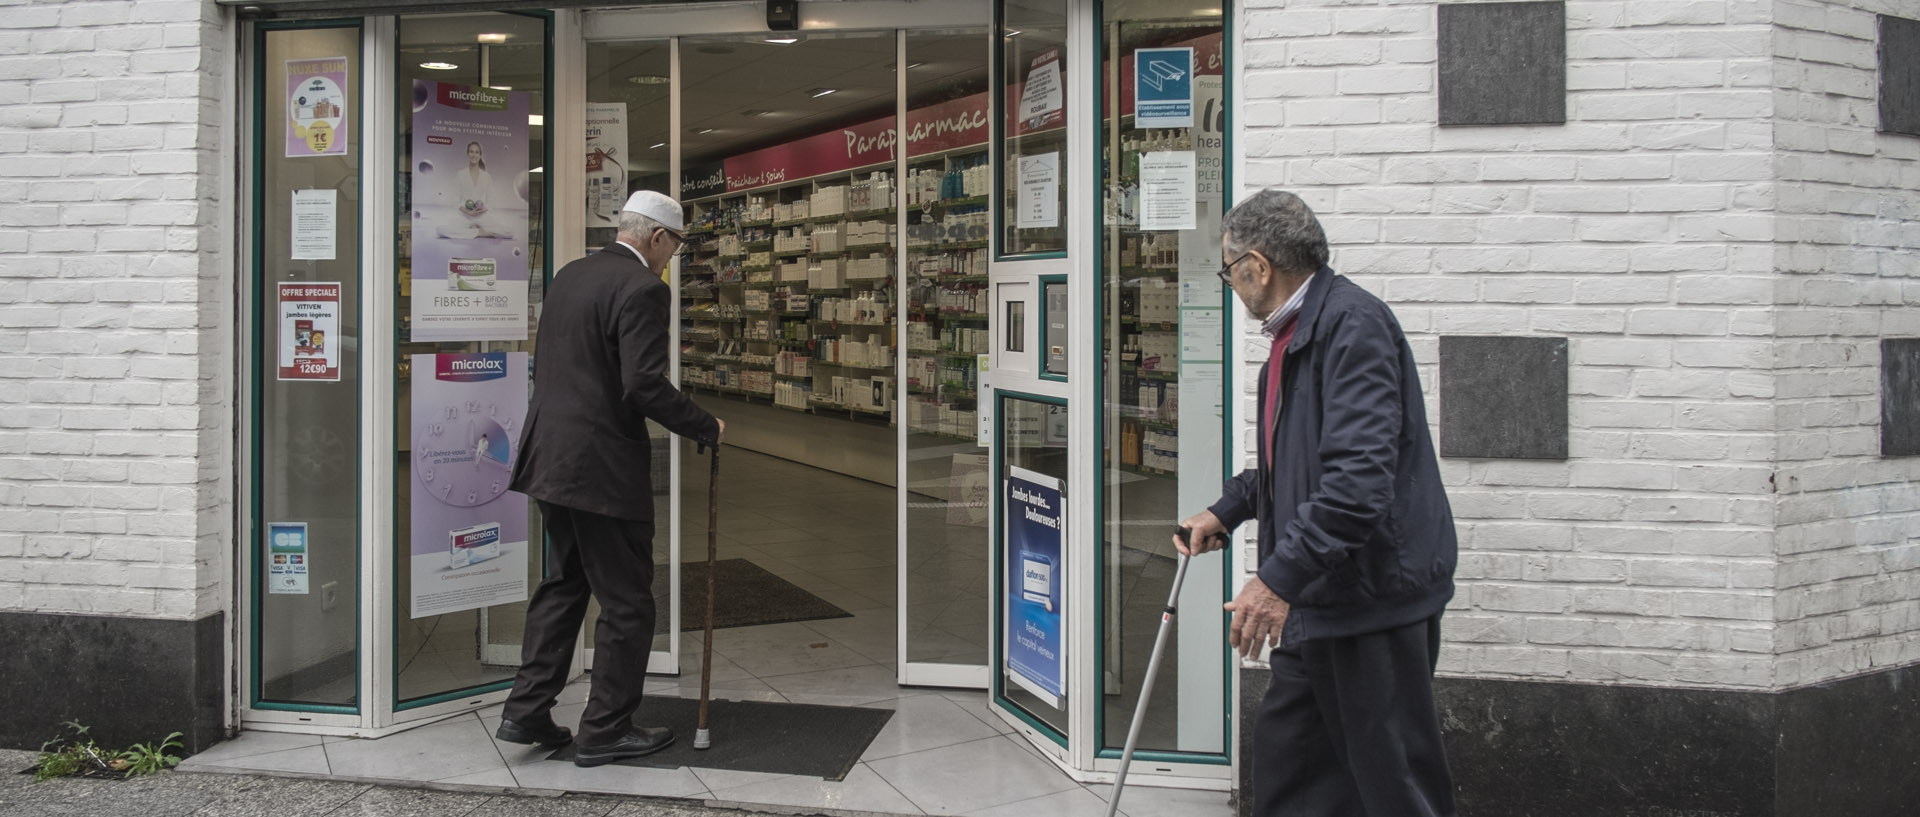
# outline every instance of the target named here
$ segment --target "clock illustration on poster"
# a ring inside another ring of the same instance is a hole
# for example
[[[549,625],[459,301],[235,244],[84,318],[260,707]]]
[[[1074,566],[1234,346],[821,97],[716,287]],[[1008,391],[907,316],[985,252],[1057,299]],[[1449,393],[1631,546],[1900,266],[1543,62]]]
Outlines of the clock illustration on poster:
[[[476,507],[491,501],[509,490],[514,419],[491,401],[471,399],[437,408],[430,416],[432,420],[415,429],[416,475],[429,494],[446,504],[458,507]]]

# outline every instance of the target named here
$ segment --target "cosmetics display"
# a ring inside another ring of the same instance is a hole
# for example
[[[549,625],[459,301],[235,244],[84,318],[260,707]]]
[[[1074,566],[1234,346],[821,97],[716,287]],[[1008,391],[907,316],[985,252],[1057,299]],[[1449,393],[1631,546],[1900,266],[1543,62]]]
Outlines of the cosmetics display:
[[[688,387],[798,411],[871,423],[906,421],[911,431],[973,440],[977,404],[976,355],[988,350],[987,256],[989,171],[984,145],[911,159],[905,185],[897,185],[892,165],[688,200],[687,247],[680,266],[682,381]],[[895,250],[902,238],[894,202],[902,190],[908,203],[905,270],[897,269]],[[907,338],[907,373],[895,373],[902,334]]]

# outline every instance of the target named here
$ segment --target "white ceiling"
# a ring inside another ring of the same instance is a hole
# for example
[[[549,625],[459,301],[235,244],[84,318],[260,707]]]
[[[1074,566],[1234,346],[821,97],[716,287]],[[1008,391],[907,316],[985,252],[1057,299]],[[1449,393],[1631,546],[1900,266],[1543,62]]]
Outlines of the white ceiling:
[[[799,42],[784,45],[765,43],[767,36],[682,40],[683,74],[683,164],[698,164],[889,115],[894,111],[896,42],[892,32],[808,34]],[[628,103],[630,141],[638,155],[635,168],[649,164],[648,146],[668,140],[668,85],[634,84],[630,76],[665,76],[669,71],[665,44],[613,44],[590,47],[604,58],[589,60],[589,99],[597,101]],[[985,90],[987,49],[984,30],[958,33],[910,33],[908,45],[909,71],[910,104],[917,107],[930,99]],[[816,98],[809,95],[816,88],[833,88],[836,93]],[[657,162],[664,166],[666,150],[662,148]],[[766,115],[750,116],[747,111],[767,111]],[[696,133],[710,127],[713,134]]]
[[[700,164],[889,115],[894,111],[896,38],[893,31],[789,33],[682,39],[683,127],[681,135],[684,164]],[[544,25],[536,18],[498,14],[409,17],[402,26],[399,65],[402,78],[483,85],[480,33],[509,33],[507,43],[486,46],[486,84],[540,92],[546,65],[540,42]],[[588,44],[588,100],[627,104],[631,152],[629,170],[664,173],[669,151],[648,146],[669,141],[669,85],[630,82],[634,76],[664,77],[671,72],[666,42]],[[988,47],[985,28],[958,31],[910,31],[907,38],[910,108],[985,90]],[[461,66],[451,71],[426,70],[418,64],[437,61]],[[768,44],[767,38],[791,34],[802,38],[793,44]],[[836,93],[816,98],[809,95],[816,88],[834,88]],[[763,116],[742,115],[746,111],[767,111]]]

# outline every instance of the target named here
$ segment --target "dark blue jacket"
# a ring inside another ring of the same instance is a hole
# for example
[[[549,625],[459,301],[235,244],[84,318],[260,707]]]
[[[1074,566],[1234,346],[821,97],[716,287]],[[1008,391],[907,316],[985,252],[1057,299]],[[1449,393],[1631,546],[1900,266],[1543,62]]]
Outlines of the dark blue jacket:
[[[1260,465],[1226,481],[1222,499],[1210,509],[1230,529],[1258,517],[1259,578],[1293,608],[1285,632],[1288,640],[1365,634],[1423,620],[1441,612],[1452,596],[1458,541],[1425,416],[1421,387],[1409,343],[1387,304],[1325,266],[1312,277],[1293,338],[1284,351],[1281,404],[1271,439],[1259,439]],[[1266,368],[1262,368],[1259,412],[1266,417]],[[1265,456],[1270,447],[1276,453],[1269,469]]]

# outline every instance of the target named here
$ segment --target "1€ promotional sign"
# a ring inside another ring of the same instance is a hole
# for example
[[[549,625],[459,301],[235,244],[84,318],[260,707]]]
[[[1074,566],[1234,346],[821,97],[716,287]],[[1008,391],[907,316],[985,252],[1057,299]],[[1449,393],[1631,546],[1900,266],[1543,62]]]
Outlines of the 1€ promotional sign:
[[[1005,664],[1014,683],[1057,708],[1064,697],[1065,658],[1064,627],[1064,504],[1060,480],[1015,467],[1005,481],[1006,568],[1005,599]]]
[[[348,100],[347,96],[348,60],[343,56],[317,59],[290,60],[285,63],[288,87],[287,110],[286,157],[291,158],[346,155],[348,146],[345,128]]]
[[[1134,53],[1135,85],[1135,128],[1186,128],[1194,125],[1194,49],[1190,47],[1141,49]]]

